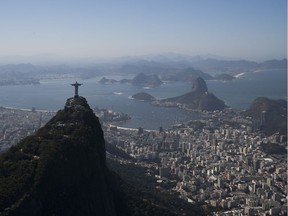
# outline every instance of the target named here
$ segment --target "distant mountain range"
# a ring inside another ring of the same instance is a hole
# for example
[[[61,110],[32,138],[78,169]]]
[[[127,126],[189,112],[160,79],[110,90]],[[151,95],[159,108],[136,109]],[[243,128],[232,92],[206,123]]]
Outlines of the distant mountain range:
[[[240,72],[247,72],[262,69],[288,68],[287,67],[287,59],[277,60],[272,60],[266,61],[259,63],[253,61],[241,60],[235,60],[231,61],[223,60],[209,59],[205,59],[207,60],[203,60],[193,63],[193,66],[202,70],[206,72],[210,71],[210,73],[217,73],[221,72],[233,74],[237,74]]]
[[[0,73],[1,79],[12,78],[34,78],[38,79],[50,77],[69,76],[86,79],[101,75],[113,74],[130,75],[144,74],[149,75],[158,75],[161,80],[172,80],[176,81],[179,79],[187,80],[187,74],[193,72],[193,78],[200,76],[206,80],[212,79],[219,74],[228,74],[233,76],[245,72],[251,72],[256,70],[275,69],[287,69],[287,59],[277,60],[271,60],[262,62],[258,62],[245,60],[223,60],[212,58],[194,57],[179,55],[162,55],[160,56],[140,57],[120,58],[111,62],[107,61],[104,63],[94,62],[91,60],[92,63],[72,64],[50,64],[44,65],[22,64],[6,64],[0,65]]]
[[[137,71],[137,73],[145,72],[148,73],[153,73],[157,72],[158,74],[169,73],[189,68],[193,68],[196,70],[200,70],[211,75],[214,74],[219,74],[226,73],[234,75],[243,72],[251,72],[256,70],[273,69],[283,69],[287,68],[287,59],[277,60],[270,60],[258,63],[259,62],[244,60],[221,60],[210,58],[206,59],[200,58],[189,58],[163,59],[159,58],[152,60],[145,60],[131,61],[122,66],[120,71],[129,73]]]

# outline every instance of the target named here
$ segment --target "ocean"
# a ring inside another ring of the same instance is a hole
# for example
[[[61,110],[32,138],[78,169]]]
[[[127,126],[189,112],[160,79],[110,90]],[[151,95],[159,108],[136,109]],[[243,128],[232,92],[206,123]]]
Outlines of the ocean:
[[[79,95],[86,98],[91,108],[95,107],[112,109],[112,110],[129,114],[132,119],[121,124],[121,126],[135,128],[142,127],[145,129],[157,129],[161,126],[165,129],[175,124],[180,123],[199,118],[198,113],[172,108],[157,107],[153,106],[148,103],[131,99],[131,95],[141,92],[146,92],[157,98],[165,98],[177,96],[191,91],[191,82],[166,82],[160,87],[149,89],[129,84],[122,84],[118,83],[112,84],[99,84],[98,82],[103,76],[87,80],[77,80],[79,82],[84,84],[79,87]],[[208,91],[213,93],[231,107],[238,110],[247,109],[255,98],[260,97],[266,97],[274,99],[287,99],[287,70],[267,70],[244,74],[235,80],[226,82],[220,81],[207,81]],[[69,84],[76,82],[76,79],[54,79],[52,80],[42,80],[39,85],[0,86],[0,106],[27,109],[34,107],[39,110],[51,110],[55,111],[63,108],[67,98],[74,96],[74,87]],[[105,76],[108,78],[113,78],[117,80],[128,77],[110,76]]]

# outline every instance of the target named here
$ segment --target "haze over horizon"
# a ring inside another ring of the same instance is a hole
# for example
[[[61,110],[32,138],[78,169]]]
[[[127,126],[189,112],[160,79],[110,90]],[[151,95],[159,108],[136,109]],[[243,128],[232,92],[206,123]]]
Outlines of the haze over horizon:
[[[47,58],[55,56],[60,56],[67,58],[112,58],[124,56],[137,56],[164,53],[177,53],[192,56],[209,54],[239,59],[245,59],[259,61],[287,58],[287,0],[272,1],[268,0],[245,0],[239,1],[221,0],[217,1],[209,0],[184,0],[180,1],[166,0],[152,1],[154,0],[136,1],[131,0],[119,1],[114,0],[106,1],[94,1],[90,0],[82,1],[73,0],[51,1],[43,1],[29,0],[23,1],[12,0],[8,1],[1,1],[0,16],[1,33],[0,38],[0,58],[11,56],[36,57]]]

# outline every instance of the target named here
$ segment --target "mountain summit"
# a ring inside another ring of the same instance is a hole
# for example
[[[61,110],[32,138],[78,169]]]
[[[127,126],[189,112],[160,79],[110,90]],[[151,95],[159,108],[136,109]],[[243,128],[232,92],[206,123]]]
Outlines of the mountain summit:
[[[0,157],[0,215],[105,215],[110,216],[121,215],[115,206],[115,194],[111,189],[109,173],[106,167],[105,159],[105,143],[102,129],[98,119],[93,112],[87,103],[86,99],[82,97],[74,97],[67,100],[64,110],[60,110],[49,122],[34,135],[26,138],[17,145],[11,148]]]
[[[203,78],[199,77],[195,79],[194,79],[192,83],[192,92],[196,92],[203,93],[208,92],[208,89],[206,83]]]

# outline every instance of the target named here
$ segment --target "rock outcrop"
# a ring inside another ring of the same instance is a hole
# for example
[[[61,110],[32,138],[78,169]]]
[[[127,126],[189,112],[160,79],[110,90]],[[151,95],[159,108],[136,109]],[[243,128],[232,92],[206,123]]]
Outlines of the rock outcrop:
[[[206,83],[203,78],[199,77],[195,79],[192,82],[192,92],[204,93],[208,92],[208,89]]]
[[[199,110],[213,111],[218,110],[222,110],[227,107],[223,101],[219,99],[213,94],[209,92],[205,81],[200,77],[199,77],[192,81],[192,91],[180,96],[175,97],[162,100],[160,102],[161,105],[165,105],[167,104],[170,106],[180,106],[178,105],[184,106],[190,109]]]

